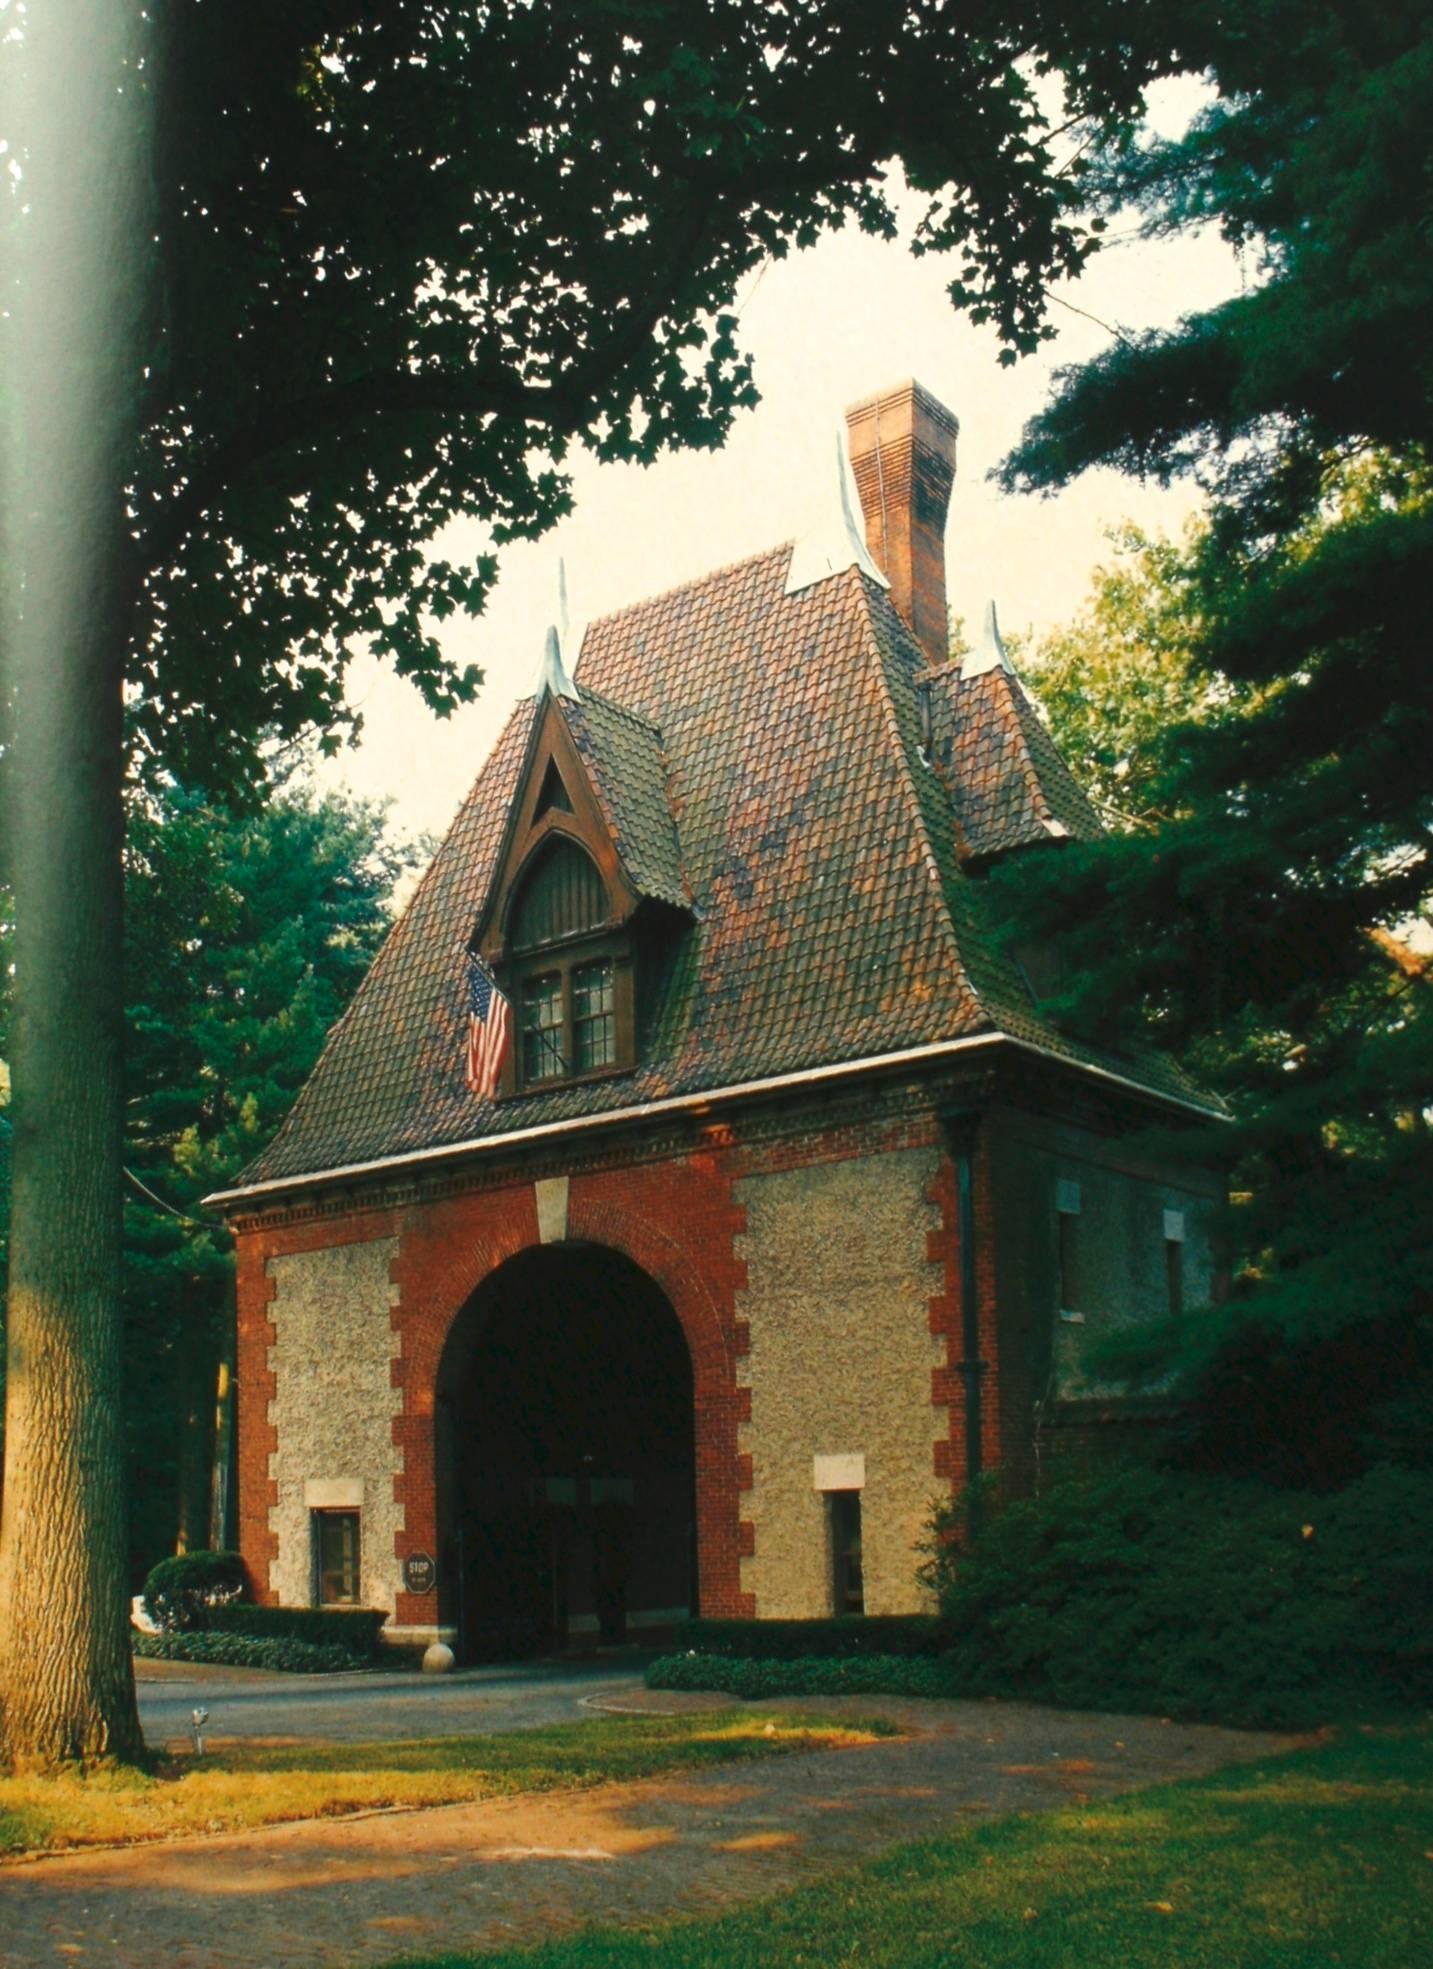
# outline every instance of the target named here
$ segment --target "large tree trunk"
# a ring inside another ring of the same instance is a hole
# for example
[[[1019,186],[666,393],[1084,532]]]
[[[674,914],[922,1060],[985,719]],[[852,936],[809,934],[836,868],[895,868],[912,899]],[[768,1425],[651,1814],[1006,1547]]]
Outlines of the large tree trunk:
[[[9,849],[16,917],[12,1085],[14,1136],[3,1525],[0,1529],[0,1754],[17,1767],[142,1753],[128,1641],[119,1275],[122,1094],[122,694],[131,573],[123,491],[129,462],[144,241],[137,225],[141,168],[131,12],[113,0],[50,0],[25,23],[23,97],[7,105],[8,135],[19,129],[28,214],[6,222],[19,243],[6,395],[15,407],[6,462],[6,627],[14,754],[6,763]]]
[[[0,1529],[0,1737],[12,1764],[139,1755],[141,1745],[128,1645],[126,1516],[121,1408],[120,1223],[121,1036],[120,693],[110,624],[74,625],[64,689],[42,688],[34,661],[18,663],[11,838],[17,931],[12,1065],[14,1134],[3,1525]]]

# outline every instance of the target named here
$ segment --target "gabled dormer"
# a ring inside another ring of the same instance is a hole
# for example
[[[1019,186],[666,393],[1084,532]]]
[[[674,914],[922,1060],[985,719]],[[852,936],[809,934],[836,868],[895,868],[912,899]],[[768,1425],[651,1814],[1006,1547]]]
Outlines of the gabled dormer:
[[[527,760],[514,799],[490,895],[473,940],[513,1007],[514,1035],[500,1095],[522,1094],[632,1071],[635,1065],[639,947],[635,921],[649,901],[670,910],[689,906],[666,788],[660,733],[649,722],[589,693],[580,697],[563,676],[563,688],[543,687]]]

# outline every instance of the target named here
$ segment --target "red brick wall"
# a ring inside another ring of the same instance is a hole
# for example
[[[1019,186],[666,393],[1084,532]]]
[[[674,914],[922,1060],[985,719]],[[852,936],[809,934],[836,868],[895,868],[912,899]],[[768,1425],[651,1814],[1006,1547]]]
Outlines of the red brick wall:
[[[945,1409],[946,1426],[934,1443],[933,1472],[959,1490],[971,1477],[965,1378],[961,1370],[965,1350],[960,1233],[955,1164],[947,1158],[933,1187],[931,1199],[941,1210],[941,1226],[930,1234],[929,1257],[944,1265],[944,1290],[930,1300],[930,1330],[946,1339],[946,1361],[932,1375],[932,1401]],[[988,1142],[981,1136],[974,1151],[972,1175],[976,1247],[975,1270],[981,1373],[981,1456],[984,1470],[999,1469],[1008,1457],[1005,1388],[1013,1365],[1002,1360],[995,1260],[994,1207]]]
[[[929,1112],[892,1119],[846,1120],[802,1133],[743,1143],[730,1127],[714,1126],[685,1153],[587,1171],[570,1178],[567,1235],[624,1252],[661,1287],[681,1324],[692,1359],[695,1401],[699,1591],[704,1614],[748,1618],[759,1611],[740,1585],[740,1556],[751,1549],[755,1531],[741,1511],[752,1473],[736,1450],[738,1425],[749,1418],[750,1390],[737,1386],[736,1362],[747,1350],[746,1322],[737,1315],[746,1272],[733,1243],[746,1226],[733,1197],[733,1181],[754,1171],[928,1145],[940,1139],[937,1118]],[[402,1463],[393,1480],[404,1523],[396,1556],[439,1549],[434,1413],[440,1363],[452,1322],[480,1284],[505,1261],[539,1242],[533,1183],[526,1179],[421,1203],[286,1223],[278,1219],[239,1235],[239,1541],[258,1597],[269,1598],[268,1566],[276,1550],[268,1513],[276,1499],[268,1465],[276,1441],[267,1410],[273,1391],[267,1351],[272,1344],[270,1257],[385,1236],[397,1236],[394,1378],[404,1400],[392,1427]],[[928,1255],[944,1267],[944,1290],[930,1301],[930,1329],[947,1337],[946,1365],[935,1372],[931,1390],[935,1475],[959,1485],[966,1475],[958,1230],[953,1167],[947,1159],[931,1195],[943,1218]],[[990,1188],[983,1150],[974,1170],[986,1468],[998,1466],[1004,1451]],[[433,1600],[399,1594],[395,1617],[399,1625],[431,1624]]]

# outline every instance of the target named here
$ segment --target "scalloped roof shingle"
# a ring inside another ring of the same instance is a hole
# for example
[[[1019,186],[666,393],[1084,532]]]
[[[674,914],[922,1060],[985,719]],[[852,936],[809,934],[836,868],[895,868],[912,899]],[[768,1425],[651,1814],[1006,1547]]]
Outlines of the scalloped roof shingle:
[[[581,698],[561,705],[636,888],[691,912],[652,959],[643,978],[638,1067],[631,1075],[488,1104],[465,1088],[463,956],[488,895],[536,720],[536,699],[519,703],[435,858],[275,1139],[239,1180],[243,1188],[502,1135],[515,1130],[986,1032],[1009,1034],[1184,1102],[1200,1099],[1183,1074],[1162,1059],[1111,1060],[1070,1043],[1040,1018],[1019,972],[999,952],[983,923],[980,882],[961,866],[977,834],[985,853],[1049,835],[1045,813],[1080,835],[1098,826],[1015,680],[1000,701],[948,680],[943,694],[956,787],[922,757],[919,690],[940,684],[885,592],[853,567],[788,597],[789,543],[591,624],[575,672]]]

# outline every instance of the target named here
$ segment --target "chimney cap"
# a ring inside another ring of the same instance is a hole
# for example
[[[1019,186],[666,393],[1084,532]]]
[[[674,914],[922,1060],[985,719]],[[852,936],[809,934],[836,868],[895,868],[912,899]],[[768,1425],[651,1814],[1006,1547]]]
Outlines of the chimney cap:
[[[845,416],[848,427],[853,427],[867,413],[877,414],[884,421],[888,416],[892,419],[891,436],[897,435],[902,420],[913,426],[918,422],[928,425],[931,438],[939,435],[948,439],[952,465],[954,461],[954,442],[959,433],[959,419],[945,404],[915,378],[905,378],[848,405]]]

